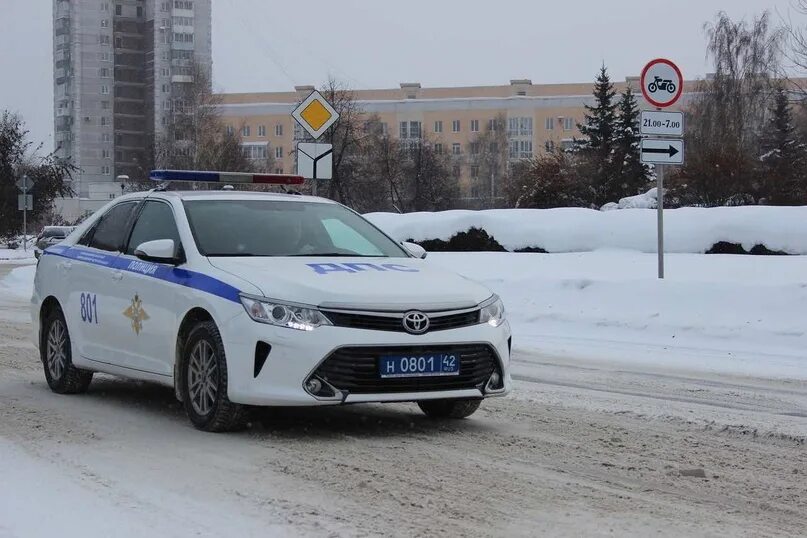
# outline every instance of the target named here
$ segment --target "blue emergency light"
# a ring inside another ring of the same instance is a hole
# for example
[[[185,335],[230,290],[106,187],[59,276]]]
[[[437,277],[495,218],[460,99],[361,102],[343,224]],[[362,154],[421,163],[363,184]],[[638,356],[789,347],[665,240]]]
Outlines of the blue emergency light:
[[[233,172],[195,171],[179,170],[152,170],[149,176],[150,180],[162,182],[216,182],[228,184],[235,183],[235,184],[300,185],[304,183],[304,178],[298,175],[278,174],[260,174]]]

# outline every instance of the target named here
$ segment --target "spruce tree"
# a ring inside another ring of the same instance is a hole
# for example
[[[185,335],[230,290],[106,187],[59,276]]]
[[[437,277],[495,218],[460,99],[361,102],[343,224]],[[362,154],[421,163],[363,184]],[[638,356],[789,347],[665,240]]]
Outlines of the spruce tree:
[[[615,92],[604,64],[596,79],[593,93],[595,101],[593,106],[586,105],[583,124],[578,124],[578,128],[585,139],[576,143],[576,148],[582,157],[588,159],[592,172],[592,186],[596,194],[595,204],[601,205],[612,200],[608,199],[613,189],[612,185],[617,178],[613,160],[614,138],[616,119],[616,106],[614,102]]]
[[[776,90],[770,112],[771,116],[762,138],[760,162],[760,188],[759,197],[774,205],[794,205],[807,203],[807,170],[807,150],[803,141],[799,139],[786,89],[780,85]]]
[[[618,201],[621,197],[637,195],[647,190],[650,179],[649,168],[641,162],[640,147],[641,140],[640,131],[640,113],[635,96],[630,86],[626,90],[621,95],[618,107],[618,115],[615,123],[614,144],[614,163],[617,170],[618,179],[612,184],[612,190],[609,197],[610,201]]]

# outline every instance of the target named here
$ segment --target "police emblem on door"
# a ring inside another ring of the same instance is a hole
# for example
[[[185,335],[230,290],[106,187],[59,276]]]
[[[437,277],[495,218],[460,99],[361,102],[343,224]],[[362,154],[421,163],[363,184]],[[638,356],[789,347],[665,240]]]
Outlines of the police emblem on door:
[[[123,313],[123,315],[130,319],[132,328],[137,335],[142,331],[143,326],[143,322],[149,319],[149,316],[142,306],[142,301],[137,294],[136,294],[132,300],[131,304]]]

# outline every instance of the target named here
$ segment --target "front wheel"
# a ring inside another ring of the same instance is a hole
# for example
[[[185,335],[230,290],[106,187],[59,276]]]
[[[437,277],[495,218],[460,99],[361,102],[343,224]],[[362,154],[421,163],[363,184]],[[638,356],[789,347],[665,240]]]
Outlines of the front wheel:
[[[421,410],[430,418],[440,418],[463,419],[469,417],[481,406],[481,399],[469,400],[460,400],[430,400],[417,402]]]
[[[673,83],[669,83],[667,87],[667,89],[668,93],[673,94],[674,94],[677,88],[677,86]]]
[[[223,343],[219,330],[213,322],[203,322],[196,325],[189,334],[184,346],[179,380],[181,395],[187,415],[197,429],[210,432],[220,432],[236,430],[245,424],[245,407],[230,401],[227,395],[227,366]]]
[[[70,337],[64,316],[60,308],[55,307],[44,317],[42,329],[42,338],[40,344],[40,353],[46,379],[49,386],[52,391],[59,394],[76,394],[86,392],[92,380],[93,372],[79,369],[72,364],[72,351]]]
[[[658,88],[656,84],[657,83],[650,83],[648,87],[648,89],[650,93],[654,93],[656,92]]]

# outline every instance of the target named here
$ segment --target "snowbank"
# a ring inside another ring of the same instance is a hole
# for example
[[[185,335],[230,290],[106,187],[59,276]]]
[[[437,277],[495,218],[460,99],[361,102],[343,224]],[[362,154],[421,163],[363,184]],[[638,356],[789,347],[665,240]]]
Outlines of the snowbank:
[[[17,299],[23,299],[30,300],[33,293],[33,282],[36,269],[36,265],[25,265],[27,266],[18,267],[9,272],[4,278],[0,279],[0,298],[11,296]]]
[[[433,253],[426,259],[485,284],[504,299],[517,350],[559,356],[641,364],[645,368],[664,367],[690,371],[704,371],[807,380],[807,332],[802,315],[807,299],[807,257],[694,255],[678,254],[667,257],[667,280],[656,279],[656,255],[624,251],[600,251],[589,253],[551,254],[485,253]]]
[[[33,260],[34,258],[33,247],[29,245],[27,252],[21,248],[17,249],[0,249],[0,260]]]
[[[407,214],[371,213],[366,217],[396,239],[422,241],[432,239],[448,240],[454,235],[474,227],[483,229],[510,251],[530,247],[539,247],[549,252],[583,252],[606,248],[628,249],[648,253],[656,252],[656,211],[644,209],[627,209],[619,211],[599,211],[580,208],[561,208],[557,209],[511,209],[476,211],[459,210],[431,213],[424,212]],[[679,208],[665,211],[665,251],[673,253],[703,253],[719,242],[738,243],[749,251],[757,244],[765,245],[768,249],[793,254],[807,254],[807,207],[746,206],[713,208]]]

